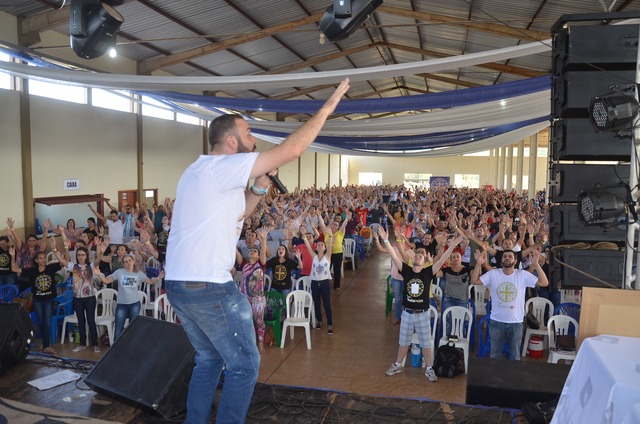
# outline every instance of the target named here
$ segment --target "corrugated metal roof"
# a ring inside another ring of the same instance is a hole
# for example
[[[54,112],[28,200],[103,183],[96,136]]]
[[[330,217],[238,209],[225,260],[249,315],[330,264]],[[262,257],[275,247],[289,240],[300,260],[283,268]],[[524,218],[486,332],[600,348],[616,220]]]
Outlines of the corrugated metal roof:
[[[546,34],[561,15],[570,13],[603,12],[599,0],[437,0],[385,0],[381,8],[347,39],[334,43],[327,41],[321,45],[318,21],[294,25],[313,14],[320,13],[332,4],[332,0],[219,0],[213,1],[191,0],[129,0],[116,8],[126,18],[119,35],[119,54],[145,64],[151,58],[162,58],[199,47],[214,46],[218,42],[252,34],[278,26],[291,26],[282,32],[261,36],[220,51],[190,57],[178,63],[163,65],[159,69],[177,75],[259,75],[266,72],[308,72],[357,68],[419,61],[434,57],[476,53],[530,42],[525,33],[530,29]],[[550,52],[501,62],[513,67],[513,72],[500,72],[479,66],[441,72],[432,77],[408,76],[354,83],[349,96],[387,97],[460,89],[475,84],[487,85],[527,78],[517,72],[519,67],[544,73],[550,71]],[[0,10],[22,18],[50,12],[63,4],[63,0],[1,0]],[[277,89],[258,92],[249,88],[228,94],[240,97],[276,96],[296,92],[297,88],[292,86],[289,90]],[[614,3],[617,10],[640,11],[640,0]],[[332,89],[323,89],[293,98],[322,98],[331,94]],[[506,35],[490,30],[492,25],[516,31],[515,35]],[[53,27],[55,31],[68,35],[68,24],[63,22]]]

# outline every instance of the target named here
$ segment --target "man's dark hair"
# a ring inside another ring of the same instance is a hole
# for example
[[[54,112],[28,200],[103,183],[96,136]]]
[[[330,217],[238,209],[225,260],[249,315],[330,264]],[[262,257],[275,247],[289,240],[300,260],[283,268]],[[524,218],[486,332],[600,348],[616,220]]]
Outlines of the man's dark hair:
[[[118,211],[114,209],[113,208],[110,212],[110,214],[114,214],[118,215]]]
[[[96,223],[95,218],[91,217],[90,217],[86,220],[89,221],[90,221],[94,223],[95,225]]]
[[[503,250],[503,256],[504,258],[504,254],[508,253],[512,253],[515,259],[516,255],[515,251],[514,251],[510,249],[505,249],[507,250]]]
[[[243,117],[237,114],[226,114],[218,117],[211,121],[209,127],[208,140],[210,149],[213,150],[217,144],[223,141],[223,139],[229,132],[236,131],[236,119],[244,119]]]

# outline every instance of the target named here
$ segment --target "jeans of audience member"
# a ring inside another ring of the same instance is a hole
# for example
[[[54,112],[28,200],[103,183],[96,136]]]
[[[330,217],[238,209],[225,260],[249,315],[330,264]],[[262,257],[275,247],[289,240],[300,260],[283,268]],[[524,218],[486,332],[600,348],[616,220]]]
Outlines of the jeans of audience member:
[[[115,313],[115,331],[114,338],[117,340],[122,332],[123,332],[126,320],[128,318],[130,324],[140,313],[141,306],[141,302],[140,301],[130,304],[123,304],[117,303]],[[112,343],[115,341],[109,341]]]
[[[444,312],[450,307],[455,306],[460,306],[466,308],[468,307],[468,300],[462,300],[452,297],[444,296],[442,300],[441,311],[442,309],[442,316],[444,316]],[[452,323],[451,317],[452,316],[448,315],[446,324],[447,332],[446,337],[450,336],[452,332]],[[462,337],[467,337],[467,335],[463,333]]]
[[[14,273],[10,273],[6,274],[0,274],[0,286],[9,284],[16,285],[17,285],[17,280],[18,282],[17,275]]]
[[[326,317],[327,325],[332,326],[332,313],[330,299],[331,295],[330,290],[329,280],[322,280],[320,281],[312,280],[311,286],[312,296],[314,303],[314,309],[317,322],[322,322],[322,319],[320,301],[322,300]]]
[[[509,350],[508,359],[516,360],[520,360],[520,347],[522,340],[523,323],[504,323],[490,319],[490,337],[491,347],[490,358],[497,359],[501,359],[505,342],[506,342]]]
[[[34,300],[33,305],[38,321],[38,326],[41,334],[42,342],[42,350],[50,346],[51,323],[55,300],[51,299],[49,300]]]
[[[196,351],[195,364],[191,378],[187,400],[187,415],[185,423],[194,424],[208,424],[214,398],[223,366],[226,368],[224,384],[215,423],[239,423],[244,422],[257,379],[260,365],[260,355],[257,348],[252,309],[247,299],[240,291],[233,281],[221,284],[189,281],[165,281],[166,292],[170,303],[174,308],[191,343]]]
[[[332,253],[330,261],[333,268],[333,272],[334,289],[340,288],[341,278],[342,265],[343,261],[343,252],[339,253]]]
[[[391,277],[391,286],[394,297],[395,311],[395,317],[396,321],[400,321],[403,310],[402,304],[403,292],[403,286],[404,282],[402,280],[398,280]]]
[[[95,314],[97,301],[95,296],[91,296],[84,298],[73,298],[73,307],[78,319],[78,323],[80,336],[80,345],[82,346],[86,345],[87,338],[86,327],[88,324],[89,330],[90,341],[93,346],[98,346],[98,339],[95,321]]]

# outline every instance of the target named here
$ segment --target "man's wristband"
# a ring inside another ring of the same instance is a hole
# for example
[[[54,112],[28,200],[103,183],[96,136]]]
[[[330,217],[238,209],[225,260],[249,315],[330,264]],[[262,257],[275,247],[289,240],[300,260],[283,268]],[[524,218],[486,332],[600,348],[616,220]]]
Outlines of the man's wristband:
[[[388,239],[384,239],[383,242],[385,243],[389,243],[389,240]]]
[[[254,185],[253,184],[250,188],[250,190],[254,195],[258,196],[262,196],[266,194],[268,190],[268,187],[264,188],[259,188]]]

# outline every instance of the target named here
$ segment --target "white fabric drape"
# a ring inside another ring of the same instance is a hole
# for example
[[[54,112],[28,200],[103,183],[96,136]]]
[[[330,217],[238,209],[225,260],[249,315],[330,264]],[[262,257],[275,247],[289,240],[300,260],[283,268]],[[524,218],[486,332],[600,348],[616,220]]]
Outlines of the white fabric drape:
[[[550,39],[511,47],[482,52],[424,61],[364,68],[318,72],[294,73],[274,75],[224,76],[199,77],[122,75],[97,73],[81,71],[43,68],[8,62],[0,62],[0,70],[22,78],[34,78],[42,80],[53,80],[69,84],[109,89],[148,90],[214,90],[237,89],[285,88],[337,83],[347,77],[354,81],[362,81],[382,79],[422,73],[430,73],[500,61],[547,52],[550,48]]]

